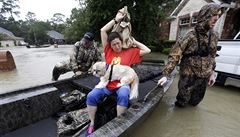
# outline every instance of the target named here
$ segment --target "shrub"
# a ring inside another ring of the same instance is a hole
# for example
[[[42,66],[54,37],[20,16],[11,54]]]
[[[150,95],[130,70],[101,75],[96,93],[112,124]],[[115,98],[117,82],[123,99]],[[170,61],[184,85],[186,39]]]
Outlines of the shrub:
[[[172,48],[164,48],[162,52],[164,54],[168,55],[170,53],[171,49]]]
[[[161,42],[163,43],[162,44],[164,48],[170,48],[177,42],[174,40],[165,40]]]

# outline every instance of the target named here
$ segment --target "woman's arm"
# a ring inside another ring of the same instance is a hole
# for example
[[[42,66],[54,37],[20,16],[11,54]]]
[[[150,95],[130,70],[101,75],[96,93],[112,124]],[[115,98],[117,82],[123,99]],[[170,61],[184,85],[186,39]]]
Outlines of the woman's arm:
[[[100,31],[101,31],[101,39],[103,48],[105,48],[105,46],[107,43],[107,39],[108,37],[107,32],[111,30],[113,26],[123,19],[123,17],[126,15],[121,12],[118,12],[115,18],[110,21],[104,26],[102,27]]]
[[[107,43],[107,39],[108,37],[107,32],[112,28],[115,23],[115,22],[116,21],[112,20],[106,24],[103,28],[102,27],[100,31],[101,33],[101,40],[103,48],[104,49]]]
[[[136,41],[133,37],[133,41],[134,45],[136,45],[140,50],[140,56],[142,56],[151,52],[151,49],[150,49],[145,45],[143,43]]]

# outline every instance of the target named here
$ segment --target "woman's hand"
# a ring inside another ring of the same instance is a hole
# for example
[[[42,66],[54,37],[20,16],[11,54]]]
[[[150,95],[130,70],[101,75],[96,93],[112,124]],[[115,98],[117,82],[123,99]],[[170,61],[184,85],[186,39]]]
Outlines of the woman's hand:
[[[124,13],[124,9],[122,9],[124,8],[120,9],[116,15],[115,19],[118,23],[119,22],[123,19],[126,14]]]
[[[136,40],[132,37],[133,41],[133,47],[138,47],[140,50],[140,56],[142,56],[151,52],[151,48],[150,50],[147,46],[140,42]]]

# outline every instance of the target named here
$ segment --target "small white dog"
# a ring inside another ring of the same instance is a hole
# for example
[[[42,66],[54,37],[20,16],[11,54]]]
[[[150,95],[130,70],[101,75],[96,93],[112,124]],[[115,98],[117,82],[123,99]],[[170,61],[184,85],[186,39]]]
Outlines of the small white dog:
[[[112,72],[111,81],[118,80],[120,80],[120,83],[116,86],[119,87],[125,85],[131,84],[130,100],[132,99],[136,99],[138,96],[138,91],[139,79],[137,75],[133,69],[131,67],[123,65],[115,65],[112,67],[110,64],[107,70],[106,69],[106,63],[104,62],[97,62],[92,66],[92,70],[91,70],[94,76],[100,77],[100,82],[94,87],[97,88],[102,88],[106,87],[109,81],[110,74],[111,68],[114,68],[113,69]]]

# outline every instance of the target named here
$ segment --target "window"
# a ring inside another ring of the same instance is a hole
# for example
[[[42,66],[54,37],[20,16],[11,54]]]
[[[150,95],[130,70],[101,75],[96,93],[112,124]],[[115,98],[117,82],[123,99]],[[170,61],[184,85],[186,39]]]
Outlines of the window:
[[[192,17],[192,22],[190,23],[194,24],[197,23],[197,17],[195,16]]]
[[[180,25],[188,25],[190,22],[190,18],[184,18],[180,19]]]

